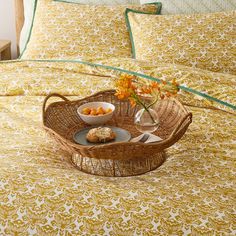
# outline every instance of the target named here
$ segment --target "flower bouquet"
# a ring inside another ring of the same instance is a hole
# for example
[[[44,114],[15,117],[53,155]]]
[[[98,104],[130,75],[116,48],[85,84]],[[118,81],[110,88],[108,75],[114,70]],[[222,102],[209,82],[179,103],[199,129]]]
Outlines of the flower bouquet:
[[[176,96],[179,90],[178,84],[174,78],[171,82],[162,81],[162,79],[160,83],[156,82],[148,82],[137,77],[132,75],[123,74],[116,80],[116,96],[120,99],[128,99],[132,106],[138,105],[142,107],[136,114],[134,120],[135,125],[138,130],[143,133],[151,133],[157,130],[159,123],[158,115],[156,111],[152,107],[159,101],[157,100],[168,98],[172,96]]]

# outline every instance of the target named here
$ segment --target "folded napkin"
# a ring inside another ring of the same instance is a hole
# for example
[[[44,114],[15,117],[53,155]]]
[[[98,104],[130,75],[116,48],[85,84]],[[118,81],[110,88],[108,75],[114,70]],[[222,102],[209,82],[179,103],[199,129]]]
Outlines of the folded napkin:
[[[149,137],[148,138],[144,143],[148,143],[157,142],[163,140],[163,139],[158,136],[157,136],[153,134],[148,134]],[[130,142],[138,142],[142,139],[145,134],[142,134],[130,140]]]

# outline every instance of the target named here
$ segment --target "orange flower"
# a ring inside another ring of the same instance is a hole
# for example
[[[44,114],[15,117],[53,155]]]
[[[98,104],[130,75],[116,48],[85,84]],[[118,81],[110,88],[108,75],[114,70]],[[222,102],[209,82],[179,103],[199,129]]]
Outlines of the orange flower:
[[[176,86],[178,86],[178,82],[177,84],[175,77],[172,81],[172,84]]]
[[[143,86],[142,88],[141,86],[140,93],[145,94],[150,94],[152,90],[151,87],[147,86]]]
[[[120,90],[135,90],[136,88],[136,87],[133,82],[133,79],[136,77],[132,76],[122,75],[119,80],[116,81],[116,87]]]
[[[167,82],[162,80],[162,84],[165,85],[167,84]]]
[[[167,97],[171,97],[171,93],[168,91],[167,90],[166,95]]]
[[[136,100],[133,98],[129,98],[130,103],[133,108],[136,104]]]
[[[159,88],[159,84],[157,82],[153,82],[152,81],[151,86],[152,89]]]
[[[151,96],[156,99],[153,99],[154,104],[158,99],[156,98],[160,97],[160,99],[164,99],[166,97],[174,96],[178,93],[179,89],[178,87],[179,85],[176,81],[175,77],[170,84],[163,80],[162,79],[160,83],[153,81],[152,82],[148,84],[146,83],[142,80],[138,80],[136,76],[124,74],[122,74],[118,80],[117,78],[116,85],[116,89],[117,87],[116,93],[115,95],[120,99],[129,99],[131,106],[135,106],[136,104],[140,104],[144,106],[145,106],[145,104],[142,100],[141,94],[147,95],[151,95]]]
[[[129,97],[131,94],[127,91],[118,91],[114,94],[119,98],[117,99],[121,99],[120,100],[129,98]]]

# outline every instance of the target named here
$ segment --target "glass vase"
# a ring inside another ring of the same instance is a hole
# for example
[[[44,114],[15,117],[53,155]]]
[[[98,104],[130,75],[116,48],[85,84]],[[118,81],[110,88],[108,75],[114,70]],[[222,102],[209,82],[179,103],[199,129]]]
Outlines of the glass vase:
[[[158,129],[159,125],[159,120],[157,112],[153,109],[149,108],[150,109],[146,109],[142,108],[136,113],[134,118],[134,122],[136,129],[140,131],[142,133],[152,133],[156,131]]]

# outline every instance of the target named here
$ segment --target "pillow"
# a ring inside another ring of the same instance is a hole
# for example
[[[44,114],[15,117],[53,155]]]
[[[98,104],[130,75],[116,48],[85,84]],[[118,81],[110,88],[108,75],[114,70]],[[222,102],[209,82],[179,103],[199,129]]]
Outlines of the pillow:
[[[154,13],[159,13],[161,8],[161,3],[142,5],[128,5],[106,6],[102,5],[98,6],[84,5],[60,2],[58,2],[51,0],[40,0],[37,4],[37,8],[31,35],[29,42],[21,58],[24,59],[75,59],[87,60],[94,59],[100,59],[110,57],[131,57],[131,45],[127,28],[125,22],[124,12],[127,7],[132,7],[138,10]]]
[[[22,53],[26,46],[29,38],[30,36],[31,27],[33,22],[34,10],[36,3],[37,0],[23,0],[24,10],[24,23],[23,27],[21,31],[19,43],[19,47],[20,53]],[[131,4],[138,4],[141,2],[138,0],[116,0],[114,1],[106,0],[61,0],[53,0],[56,1],[72,2],[76,3],[85,4],[105,5],[112,5]]]
[[[149,60],[157,62],[173,63],[210,70],[216,72],[224,72],[234,74],[236,74],[236,11],[203,14],[187,15],[173,15],[163,16],[149,15],[127,9],[126,13],[127,19],[127,23],[129,28],[132,45],[133,57],[142,60]]]
[[[162,13],[163,15],[172,14],[184,14],[203,13],[226,11],[236,10],[236,1],[228,0],[177,0],[163,0],[162,3]],[[140,4],[144,4],[153,2],[153,0],[140,0]]]
[[[140,1],[138,0],[55,0],[53,1],[64,2],[75,3],[84,4],[101,5],[116,5],[133,4],[140,4]]]
[[[36,2],[36,0],[23,0],[24,6],[24,19],[25,19],[23,27],[21,31],[20,37],[19,44],[20,53],[22,53],[25,48],[30,35],[31,26],[33,21],[34,10]],[[83,4],[87,4],[106,5],[112,5],[131,4],[138,4],[140,3],[139,0],[117,0],[113,1],[107,0],[56,0],[58,1],[73,2]]]
[[[20,35],[19,44],[19,48],[21,54],[22,52],[26,46],[30,33],[32,22],[33,24],[33,20],[34,10],[36,2],[35,0],[25,0],[23,1],[24,7],[24,24],[21,31]]]

